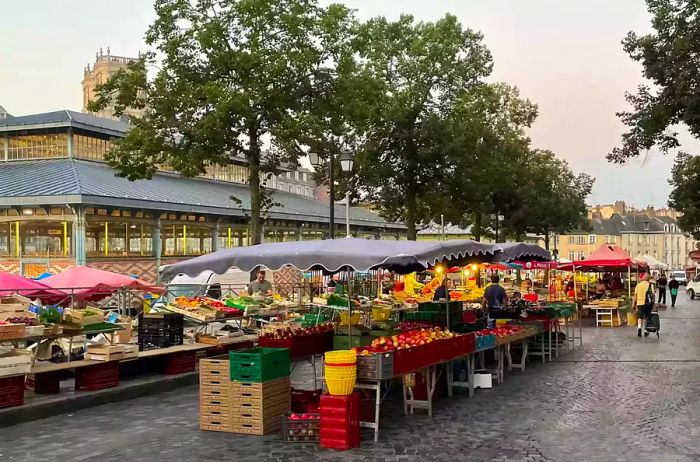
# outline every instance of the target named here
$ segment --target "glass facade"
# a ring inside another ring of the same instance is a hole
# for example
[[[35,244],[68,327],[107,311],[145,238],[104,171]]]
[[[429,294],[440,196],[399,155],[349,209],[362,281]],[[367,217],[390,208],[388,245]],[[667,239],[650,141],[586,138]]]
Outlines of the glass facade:
[[[17,135],[8,137],[8,160],[18,160],[48,158],[62,158],[68,156],[68,137],[66,133],[51,133],[46,131],[43,133],[36,133],[29,135]]]
[[[162,224],[161,230],[162,256],[195,256],[213,252],[213,228],[194,224]]]
[[[76,158],[91,160],[103,160],[105,155],[112,147],[112,142],[109,140],[73,133],[73,153]]]
[[[153,256],[153,226],[149,224],[126,220],[116,220],[112,221],[89,221],[86,226],[86,256],[91,257],[128,257]]]
[[[0,223],[0,256],[7,257],[40,258],[56,258],[72,256],[72,222],[29,220]]]
[[[218,244],[218,248],[221,249],[237,247],[248,246],[250,242],[248,228],[242,227],[244,225],[238,225],[234,226],[221,226],[219,231]]]

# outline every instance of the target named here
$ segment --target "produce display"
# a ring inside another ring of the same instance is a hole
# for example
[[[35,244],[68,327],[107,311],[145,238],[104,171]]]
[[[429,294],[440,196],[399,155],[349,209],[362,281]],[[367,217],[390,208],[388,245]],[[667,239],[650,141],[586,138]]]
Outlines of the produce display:
[[[37,319],[28,317],[12,317],[14,318],[9,318],[5,320],[0,320],[0,325],[16,324],[29,325],[37,325]]]
[[[373,352],[384,352],[410,348],[414,346],[418,346],[428,344],[438,340],[454,338],[455,334],[448,330],[443,330],[439,327],[409,331],[389,337],[377,337],[369,346],[358,350],[361,355],[368,355]]]
[[[334,324],[330,323],[325,323],[310,327],[282,327],[273,330],[269,328],[266,332],[261,333],[258,340],[259,347],[284,348],[289,349],[290,356],[295,357],[309,356],[323,353],[332,349],[333,342]]]

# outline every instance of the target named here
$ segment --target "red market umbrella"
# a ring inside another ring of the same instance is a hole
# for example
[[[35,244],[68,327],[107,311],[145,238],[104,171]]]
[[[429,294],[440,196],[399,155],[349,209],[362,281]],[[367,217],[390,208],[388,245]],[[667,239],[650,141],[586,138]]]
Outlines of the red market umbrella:
[[[59,290],[65,294],[75,296],[82,300],[95,300],[107,297],[121,288],[157,292],[161,293],[162,289],[142,280],[125,275],[83,266],[79,266],[49,277],[42,280],[46,285]]]
[[[21,295],[28,298],[38,298],[55,300],[59,298],[64,298],[65,294],[48,286],[43,283],[11,273],[4,272],[0,272],[0,296],[7,296],[15,294]]]

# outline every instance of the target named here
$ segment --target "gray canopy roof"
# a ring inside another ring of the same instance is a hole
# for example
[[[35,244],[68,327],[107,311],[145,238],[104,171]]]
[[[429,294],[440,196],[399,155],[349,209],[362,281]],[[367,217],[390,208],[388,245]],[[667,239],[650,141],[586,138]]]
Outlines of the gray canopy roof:
[[[343,239],[306,241],[264,244],[254,246],[226,249],[164,267],[161,279],[169,281],[178,274],[195,276],[207,270],[222,274],[232,267],[236,267],[246,271],[250,271],[262,265],[274,271],[288,264],[302,270],[322,269],[333,272],[348,268],[357,271],[385,268],[401,273],[407,273],[421,270],[439,263],[457,264],[484,261],[493,261],[501,251],[501,246],[481,243],[471,240],[427,241],[400,241],[353,239]]]
[[[507,262],[518,261],[546,261],[551,260],[551,253],[547,250],[535,244],[519,243],[505,243],[499,245],[502,249],[502,253],[498,254],[499,261]]]

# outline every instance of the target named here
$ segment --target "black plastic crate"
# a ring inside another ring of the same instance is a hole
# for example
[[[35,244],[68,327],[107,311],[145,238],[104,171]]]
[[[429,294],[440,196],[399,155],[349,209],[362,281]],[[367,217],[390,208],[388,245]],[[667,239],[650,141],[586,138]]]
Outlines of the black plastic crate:
[[[183,344],[184,318],[182,314],[176,313],[157,313],[153,314],[143,314],[139,315],[138,330],[138,335],[139,351],[142,351],[168,347]]]

